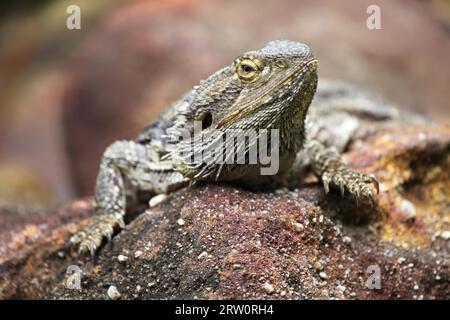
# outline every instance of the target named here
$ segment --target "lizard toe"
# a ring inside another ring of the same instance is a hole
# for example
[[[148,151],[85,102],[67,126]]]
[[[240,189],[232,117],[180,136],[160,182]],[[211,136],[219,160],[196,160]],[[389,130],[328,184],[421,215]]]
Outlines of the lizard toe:
[[[94,216],[89,225],[83,230],[72,236],[69,243],[74,247],[78,247],[78,254],[81,255],[88,252],[94,257],[96,251],[100,248],[105,238],[109,243],[116,228],[124,229],[125,225],[122,216],[115,214],[99,214],[101,215]]]
[[[332,180],[331,176],[327,173],[324,173],[321,178],[325,192],[325,193],[329,193],[330,189],[330,184]]]
[[[346,191],[357,203],[358,206],[360,202],[369,203],[372,207],[376,202],[375,195],[373,188],[375,189],[378,195],[379,189],[379,184],[375,176],[371,174],[360,173],[352,170],[349,168],[342,168],[331,174],[332,173],[327,172],[322,175],[322,180],[326,192],[328,193],[329,189],[329,185],[339,190],[342,197],[344,197]]]

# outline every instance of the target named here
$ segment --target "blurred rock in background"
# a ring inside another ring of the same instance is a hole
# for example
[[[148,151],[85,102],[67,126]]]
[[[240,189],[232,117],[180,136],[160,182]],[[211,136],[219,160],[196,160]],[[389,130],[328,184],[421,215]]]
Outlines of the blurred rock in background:
[[[62,201],[81,195],[91,194],[100,157],[105,147],[114,140],[132,138],[168,104],[210,74],[230,62],[243,51],[260,47],[267,41],[279,38],[287,38],[309,43],[320,62],[320,76],[350,81],[375,93],[403,108],[423,113],[444,124],[450,124],[450,58],[450,7],[447,1],[378,1],[381,11],[381,30],[370,30],[366,28],[367,8],[371,1],[245,1],[72,1],[46,1],[42,6],[25,12],[18,10],[2,19],[0,28],[0,160],[4,158],[30,168],[52,195],[53,201]],[[67,30],[65,26],[66,8],[70,4],[78,4],[82,12],[82,30]]]
[[[90,32],[102,15],[106,14],[117,1],[52,1],[48,0],[37,3],[35,1],[3,2],[0,6],[0,167],[0,179],[1,183],[0,204],[10,206],[17,205],[22,198],[22,205],[53,206],[76,196],[71,178],[65,146],[65,136],[63,124],[63,110],[62,99],[67,80],[71,77],[67,68],[83,40]],[[78,3],[82,8],[82,30],[69,31],[66,27],[66,9],[68,4]]]

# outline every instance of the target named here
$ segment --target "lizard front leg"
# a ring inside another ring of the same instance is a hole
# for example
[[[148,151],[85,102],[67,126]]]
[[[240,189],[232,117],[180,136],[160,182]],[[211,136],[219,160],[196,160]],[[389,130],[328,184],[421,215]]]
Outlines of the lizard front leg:
[[[71,244],[78,247],[79,253],[89,252],[93,255],[102,243],[103,239],[111,239],[115,229],[121,229],[125,227],[124,219],[126,212],[126,195],[137,190],[142,190],[160,193],[172,190],[184,185],[187,181],[181,174],[172,170],[171,163],[167,161],[159,161],[159,155],[150,147],[131,141],[118,141],[109,146],[103,155],[96,183],[94,207],[96,214],[85,229],[75,234],[70,240]]]
[[[347,166],[342,160],[340,155],[335,149],[326,147],[320,142],[316,140],[311,140],[305,146],[305,152],[310,158],[310,163],[313,170],[321,179],[326,193],[328,193],[331,187],[338,188],[343,196],[346,191],[350,193],[358,203],[361,200],[368,200],[372,205],[374,202],[374,195],[372,187],[375,187],[378,194],[379,190],[379,185],[375,175],[357,172]]]

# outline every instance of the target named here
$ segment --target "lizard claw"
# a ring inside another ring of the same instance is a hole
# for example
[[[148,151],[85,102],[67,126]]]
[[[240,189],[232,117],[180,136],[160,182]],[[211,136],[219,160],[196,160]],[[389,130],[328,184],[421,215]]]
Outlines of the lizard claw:
[[[329,186],[331,181],[331,179],[329,175],[325,173],[326,174],[322,175],[322,181],[324,189],[326,194],[328,194],[330,190]]]
[[[344,197],[345,193],[345,183],[343,179],[341,177],[339,180],[338,178],[338,183],[341,195],[341,197]]]
[[[70,242],[71,246],[78,246],[78,256],[80,256],[87,252],[94,258],[95,253],[100,247],[105,238],[109,243],[114,232],[114,228],[118,228],[123,229],[125,226],[123,219],[120,215],[114,214],[102,214],[100,215],[94,216],[91,222],[84,230],[80,231],[71,237]]]
[[[89,252],[92,258],[93,257],[95,256],[95,245],[92,243],[82,243],[84,244],[80,244],[78,250],[78,257],[82,256],[84,253]]]
[[[372,187],[374,187],[378,195],[379,192],[379,184],[376,178],[373,174],[368,174],[356,172],[347,167],[341,167],[333,172],[325,172],[322,176],[322,180],[326,193],[328,193],[330,185],[336,188],[340,191],[342,197],[344,197],[346,189],[353,198],[354,198],[357,204],[362,200],[369,203],[372,208],[376,203],[374,192]]]
[[[371,174],[369,176],[371,182],[374,186],[377,192],[378,195],[379,193],[380,189],[378,180],[377,179],[375,175]]]

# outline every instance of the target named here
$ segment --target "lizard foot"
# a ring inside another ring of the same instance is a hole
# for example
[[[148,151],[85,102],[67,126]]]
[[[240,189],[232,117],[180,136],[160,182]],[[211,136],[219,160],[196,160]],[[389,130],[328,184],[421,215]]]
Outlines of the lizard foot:
[[[375,176],[372,174],[359,173],[345,166],[342,166],[332,171],[327,171],[323,173],[321,178],[324,186],[325,192],[328,193],[331,186],[339,189],[343,198],[346,189],[351,194],[358,204],[360,200],[369,201],[372,206],[375,204],[375,196],[373,190],[373,186],[378,194],[379,192],[379,184]]]
[[[118,228],[123,229],[125,226],[122,215],[117,214],[100,214],[94,216],[88,226],[71,237],[70,242],[71,246],[78,247],[78,254],[80,255],[90,251],[92,257],[100,246],[105,237],[109,242],[114,232],[114,228]]]

